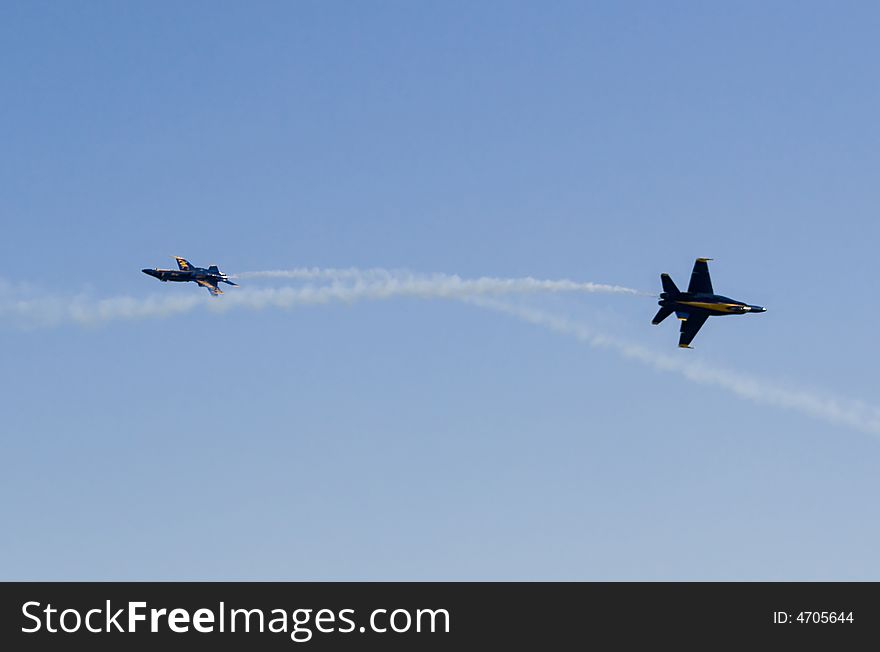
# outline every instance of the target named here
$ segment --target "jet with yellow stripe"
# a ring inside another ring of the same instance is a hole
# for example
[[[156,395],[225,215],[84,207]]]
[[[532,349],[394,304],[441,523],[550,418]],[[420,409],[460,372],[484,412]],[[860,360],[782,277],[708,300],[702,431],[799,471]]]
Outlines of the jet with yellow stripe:
[[[660,308],[651,323],[657,325],[674,312],[681,321],[679,347],[684,348],[694,348],[689,345],[710,316],[736,315],[765,312],[766,308],[734,300],[714,293],[708,267],[709,258],[698,258],[695,262],[687,292],[681,292],[668,274],[660,274],[663,290],[659,297]]]
[[[216,265],[212,265],[207,268],[196,267],[182,257],[175,256],[178,266],[178,270],[155,269],[143,269],[142,272],[162,281],[183,282],[192,281],[207,289],[212,296],[218,296],[223,293],[217,285],[221,282],[234,286],[238,285],[229,280],[227,275],[222,273]]]

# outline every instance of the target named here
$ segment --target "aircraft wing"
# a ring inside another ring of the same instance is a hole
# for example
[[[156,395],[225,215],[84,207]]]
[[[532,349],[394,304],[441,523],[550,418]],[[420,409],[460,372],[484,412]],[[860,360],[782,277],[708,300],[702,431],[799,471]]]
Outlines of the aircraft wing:
[[[178,256],[174,257],[178,264],[179,270],[184,271],[188,271],[193,269],[193,266],[185,259]]]
[[[681,321],[679,347],[688,349],[690,344],[708,318],[707,314],[694,314]]]
[[[707,262],[712,259],[698,258],[695,262],[691,276],[690,282],[687,290],[689,293],[714,294]]]
[[[216,284],[206,280],[197,280],[196,282],[201,286],[206,288],[214,296],[218,296],[223,293]]]

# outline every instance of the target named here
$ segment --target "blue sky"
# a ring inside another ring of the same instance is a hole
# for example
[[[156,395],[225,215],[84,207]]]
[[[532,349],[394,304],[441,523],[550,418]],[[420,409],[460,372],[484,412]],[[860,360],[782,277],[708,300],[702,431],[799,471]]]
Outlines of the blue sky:
[[[880,11],[873,3],[524,3],[502,2],[95,3],[7,2],[0,7],[0,278],[55,295],[132,296],[208,294],[190,285],[160,285],[139,270],[169,264],[173,253],[232,272],[305,266],[402,268],[474,276],[572,278],[657,291],[662,270],[684,285],[695,256],[710,256],[716,291],[770,308],[766,314],[710,321],[690,351],[677,351],[674,323],[651,327],[652,299],[593,295],[528,299],[528,303],[656,351],[792,387],[880,405],[876,379],[877,182],[880,101],[876,41]],[[0,377],[0,515],[8,526],[0,542],[0,578],[15,579],[880,579],[878,507],[880,438],[792,410],[751,402],[509,317],[455,302],[396,299],[280,310],[195,311],[168,318],[25,330],[0,320],[4,345]]]

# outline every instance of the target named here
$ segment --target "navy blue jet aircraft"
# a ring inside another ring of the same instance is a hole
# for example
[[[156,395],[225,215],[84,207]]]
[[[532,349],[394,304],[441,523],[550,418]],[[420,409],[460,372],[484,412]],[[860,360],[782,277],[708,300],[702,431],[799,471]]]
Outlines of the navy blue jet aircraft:
[[[674,312],[681,321],[679,347],[684,348],[692,348],[690,344],[702,326],[710,316],[737,315],[753,312],[758,313],[765,312],[766,308],[737,301],[714,293],[707,263],[711,259],[698,258],[695,262],[687,292],[681,292],[668,274],[661,274],[661,280],[664,291],[659,295],[660,308],[651,323],[657,325]]]
[[[192,281],[207,289],[213,297],[224,293],[217,286],[221,282],[234,286],[238,285],[229,280],[227,275],[220,272],[216,265],[212,265],[207,268],[196,267],[183,258],[175,256],[179,270],[153,269],[143,269],[142,272],[164,282],[170,281],[177,282],[183,282]]]

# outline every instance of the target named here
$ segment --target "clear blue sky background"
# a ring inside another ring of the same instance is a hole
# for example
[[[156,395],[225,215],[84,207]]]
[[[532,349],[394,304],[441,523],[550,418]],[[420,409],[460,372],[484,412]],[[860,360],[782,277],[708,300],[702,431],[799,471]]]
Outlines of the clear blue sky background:
[[[788,383],[878,404],[877,365],[880,106],[877,3],[766,2],[405,2],[323,2],[4,2],[0,10],[0,277],[60,293],[89,291],[97,296],[207,293],[190,285],[160,285],[139,272],[178,254],[231,272],[301,266],[383,266],[474,275],[565,277],[657,290],[661,270],[685,285],[694,256],[711,256],[716,290],[770,308],[767,314],[711,321],[690,351],[677,351],[676,324],[649,325],[656,306],[650,298],[583,296],[553,302],[554,311],[593,320],[646,347]],[[28,579],[880,579],[880,439],[688,382],[505,316],[454,303],[396,300],[291,311],[191,313],[172,319],[26,331],[2,324],[0,375],[0,578]]]

